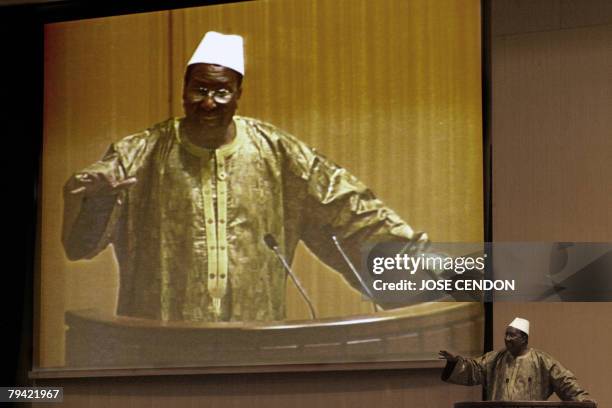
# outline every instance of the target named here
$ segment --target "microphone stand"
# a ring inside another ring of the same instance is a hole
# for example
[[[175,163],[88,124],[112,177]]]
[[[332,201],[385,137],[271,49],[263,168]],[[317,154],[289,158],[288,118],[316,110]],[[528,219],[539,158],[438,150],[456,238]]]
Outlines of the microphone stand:
[[[340,243],[335,234],[331,233],[330,236],[336,248],[341,255],[351,271],[355,276],[369,298],[372,304],[374,312],[378,312],[380,310],[378,306],[374,301],[374,297],[369,289],[356,269],[346,253],[343,249]]]
[[[308,306],[311,317],[313,320],[316,319],[316,313],[313,305],[311,300],[295,274],[292,271],[284,256],[280,253],[278,244],[274,237],[270,234],[266,234],[264,237],[264,241],[268,247],[268,248],[272,250],[291,279],[294,283],[302,297],[306,302]]]

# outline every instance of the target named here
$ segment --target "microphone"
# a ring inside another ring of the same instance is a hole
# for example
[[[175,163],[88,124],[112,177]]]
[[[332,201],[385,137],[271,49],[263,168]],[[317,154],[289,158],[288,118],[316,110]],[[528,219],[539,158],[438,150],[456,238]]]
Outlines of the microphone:
[[[363,280],[361,276],[354,266],[346,253],[342,247],[337,237],[333,232],[333,231],[330,225],[323,226],[324,233],[330,237],[335,246],[337,250],[341,255],[343,259],[357,279],[360,285],[364,290],[372,303],[375,313],[379,310],[377,305],[374,300],[374,297],[368,287]]]
[[[292,271],[286,260],[279,250],[279,246],[278,243],[272,234],[268,233],[264,235],[264,241],[268,248],[274,252],[277,258],[294,283],[302,297],[306,302],[309,308],[312,320],[316,319],[316,313],[311,301],[305,290],[298,279]]]

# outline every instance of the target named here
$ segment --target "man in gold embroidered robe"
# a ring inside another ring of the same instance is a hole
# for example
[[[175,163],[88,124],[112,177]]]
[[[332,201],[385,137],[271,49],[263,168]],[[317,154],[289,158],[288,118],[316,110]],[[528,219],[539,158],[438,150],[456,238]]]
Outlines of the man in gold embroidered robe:
[[[297,243],[301,240],[324,262],[342,274],[350,284],[359,289],[359,284],[331,243],[327,231],[331,231],[343,241],[351,258],[358,261],[363,244],[395,239],[419,245],[427,241],[427,235],[416,233],[392,211],[387,208],[358,180],[289,134],[261,121],[235,115],[244,72],[241,37],[207,33],[188,65],[183,93],[185,118],[169,120],[112,144],[103,159],[74,175],[66,184],[63,241],[67,256],[72,260],[92,258],[109,244],[113,245],[121,273],[117,314],[166,320],[219,321],[282,320],[285,315],[285,272],[273,253],[266,247],[263,238],[268,233],[275,237],[283,254],[291,263]]]
[[[517,317],[507,328],[505,336],[506,349],[501,351],[492,351],[478,358],[466,358],[454,355],[446,351],[440,351],[440,355],[447,360],[447,364],[442,374],[442,380],[452,383],[463,385],[484,385],[487,400],[500,401],[543,401],[548,399],[554,391],[562,401],[593,401],[588,393],[582,388],[573,374],[547,353],[528,347],[529,321]]]

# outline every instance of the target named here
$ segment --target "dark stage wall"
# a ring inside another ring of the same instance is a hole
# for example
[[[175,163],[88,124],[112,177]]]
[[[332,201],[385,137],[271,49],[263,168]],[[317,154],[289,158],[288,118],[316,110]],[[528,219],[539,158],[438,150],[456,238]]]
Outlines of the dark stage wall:
[[[563,0],[519,1],[492,1],[492,121],[493,165],[493,236],[496,241],[612,241],[612,116],[612,2],[604,0],[574,1]],[[612,303],[546,303],[530,304],[496,303],[494,307],[494,337],[496,347],[503,347],[502,333],[505,326],[516,314],[532,321],[531,343],[534,347],[547,351],[572,370],[602,407],[612,406],[612,392],[608,380],[612,363]]]

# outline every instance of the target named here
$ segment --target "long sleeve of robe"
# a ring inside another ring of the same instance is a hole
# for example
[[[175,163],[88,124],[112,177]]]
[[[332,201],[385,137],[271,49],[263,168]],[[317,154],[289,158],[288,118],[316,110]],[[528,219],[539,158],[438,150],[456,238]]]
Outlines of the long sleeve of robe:
[[[67,256],[73,260],[91,258],[112,243],[121,270],[118,314],[167,320],[213,321],[283,320],[285,311],[285,273],[272,252],[265,245],[263,237],[268,232],[275,237],[288,261],[292,261],[297,243],[301,240],[324,262],[341,273],[350,284],[361,290],[355,277],[332,246],[327,231],[333,231],[343,242],[351,259],[358,263],[363,244],[395,239],[422,245],[427,241],[427,236],[416,233],[354,177],[293,137],[268,124],[253,119],[235,116],[236,136],[232,142],[215,150],[201,149],[181,136],[181,119],[172,119],[113,144],[101,160],[78,173],[103,173],[119,180],[136,176],[138,183],[114,196],[94,197],[71,193],[78,184],[75,174],[66,184],[63,241]]]
[[[483,385],[488,400],[498,401],[502,400],[509,401],[543,401],[548,399],[554,391],[562,401],[578,401],[591,400],[590,396],[579,384],[573,374],[547,353],[531,348],[527,353],[516,358],[508,351],[494,351],[477,358],[461,358],[455,363],[447,363],[442,375],[443,380],[451,383],[463,385]]]

